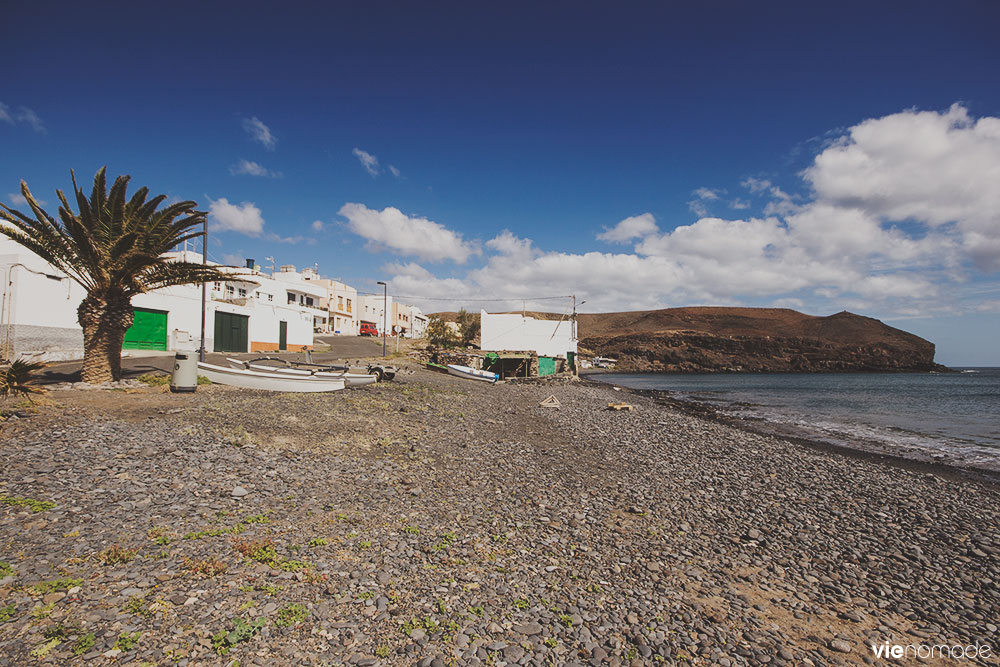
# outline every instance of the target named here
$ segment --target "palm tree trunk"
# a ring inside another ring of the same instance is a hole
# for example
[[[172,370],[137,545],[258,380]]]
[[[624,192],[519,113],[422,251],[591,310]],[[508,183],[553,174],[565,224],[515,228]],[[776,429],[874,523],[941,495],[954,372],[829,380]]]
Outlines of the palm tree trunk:
[[[121,353],[124,336],[133,321],[133,310],[129,298],[118,294],[89,294],[78,307],[78,320],[84,332],[84,361],[82,373],[82,381],[97,384],[119,380],[121,376]]]

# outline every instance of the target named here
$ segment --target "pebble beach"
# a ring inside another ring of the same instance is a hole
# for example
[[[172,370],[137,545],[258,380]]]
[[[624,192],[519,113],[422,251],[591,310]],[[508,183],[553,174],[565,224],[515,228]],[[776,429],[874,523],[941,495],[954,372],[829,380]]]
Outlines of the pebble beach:
[[[843,665],[876,664],[872,643],[988,645],[990,656],[931,663],[998,665],[1000,610],[1000,486],[933,467],[914,468],[797,443],[685,412],[657,398],[584,381],[486,385],[412,367],[395,381],[331,394],[272,394],[211,385],[190,394],[169,394],[162,387],[52,391],[0,426],[0,664],[173,665]],[[633,410],[608,410],[612,402],[627,402]],[[551,394],[560,407],[539,406]]]

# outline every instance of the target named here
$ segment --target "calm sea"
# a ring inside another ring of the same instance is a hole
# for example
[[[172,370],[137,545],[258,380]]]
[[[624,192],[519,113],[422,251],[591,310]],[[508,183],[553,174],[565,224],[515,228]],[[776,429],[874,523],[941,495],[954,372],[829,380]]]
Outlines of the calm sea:
[[[774,431],[921,459],[1000,471],[1000,368],[967,368],[955,373],[899,374],[602,374],[590,378],[632,388],[668,391],[673,398],[707,404],[723,414],[751,420]]]

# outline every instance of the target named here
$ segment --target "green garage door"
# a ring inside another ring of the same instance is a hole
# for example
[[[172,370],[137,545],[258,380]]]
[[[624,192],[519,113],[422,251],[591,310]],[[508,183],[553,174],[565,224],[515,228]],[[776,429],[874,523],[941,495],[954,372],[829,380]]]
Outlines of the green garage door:
[[[214,352],[239,352],[244,353],[248,351],[248,316],[215,311],[215,321]]]
[[[126,331],[122,349],[160,350],[167,351],[167,311],[138,308],[134,308],[134,318],[132,326]]]

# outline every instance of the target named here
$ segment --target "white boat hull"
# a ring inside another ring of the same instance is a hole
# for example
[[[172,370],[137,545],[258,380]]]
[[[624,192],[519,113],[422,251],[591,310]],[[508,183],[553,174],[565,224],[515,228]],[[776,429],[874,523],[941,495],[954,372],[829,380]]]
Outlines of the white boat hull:
[[[232,358],[227,358],[230,367],[236,369],[247,369],[267,373],[278,373],[298,377],[312,377],[326,379],[342,378],[345,382],[345,386],[350,387],[363,386],[375,383],[378,377],[373,374],[365,374],[349,373],[341,371],[313,371],[301,368],[268,366],[264,364],[256,364]]]
[[[498,380],[498,376],[494,373],[480,370],[465,366],[451,364],[447,365],[448,373],[455,376],[468,379],[494,383]]]
[[[345,386],[344,378],[317,378],[313,376],[303,376],[263,372],[251,369],[237,369],[198,362],[198,373],[206,377],[214,383],[243,388],[285,392],[326,392],[342,390]]]

